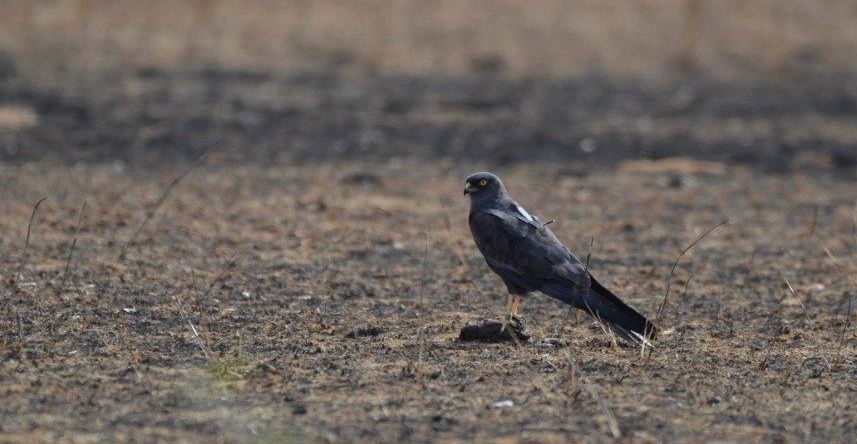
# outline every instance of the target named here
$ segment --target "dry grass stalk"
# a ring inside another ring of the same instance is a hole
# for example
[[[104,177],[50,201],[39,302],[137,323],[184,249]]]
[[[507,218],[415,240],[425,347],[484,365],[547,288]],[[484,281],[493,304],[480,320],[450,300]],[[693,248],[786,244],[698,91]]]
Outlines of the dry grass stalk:
[[[203,353],[206,360],[210,360],[210,355],[198,331],[185,312],[184,307],[180,300],[173,294],[173,298],[176,303],[176,306],[183,321],[187,323],[193,336],[195,337],[197,344]]]
[[[680,259],[704,238],[717,229],[729,223],[729,219],[727,219],[710,228],[700,235],[690,244],[682,250],[675,260],[671,268],[667,281],[667,286],[664,297],[657,310],[654,324],[657,325],[661,318],[664,309],[667,303],[671,288],[672,281]]]
[[[810,238],[815,234],[816,230],[819,212],[819,205],[815,205],[813,208],[813,214],[805,232],[802,236],[804,238]]]
[[[836,352],[837,360],[841,360],[841,352],[844,344],[846,333],[850,323],[853,297],[853,294],[849,294],[846,312],[846,316],[840,336],[840,340]],[[822,245],[822,247],[835,266],[846,278],[855,289],[857,289],[857,282],[851,274],[829,250],[827,247]]]
[[[76,223],[75,232],[67,261],[61,282],[61,283],[58,289],[59,294],[63,292],[67,278],[69,269],[73,254],[75,250],[78,239],[82,218],[86,208],[86,201],[84,201],[81,209],[79,213],[78,218]]]
[[[579,389],[579,374],[577,364],[572,355],[571,354],[570,350],[567,346],[563,351],[569,366],[569,377],[571,393],[576,393]]]
[[[695,275],[691,273],[685,283],[682,293],[680,297],[679,302],[680,303],[686,299],[687,291],[688,293],[689,286],[693,279]],[[677,319],[679,315],[679,311],[675,311],[675,319]]]
[[[573,314],[576,322],[577,320],[577,314],[573,306],[569,306],[568,310],[559,329],[558,336],[561,335],[568,322],[569,319]],[[588,274],[588,268],[590,261],[591,255],[594,245],[594,237],[591,237],[589,246],[587,252],[585,263],[584,272]]]
[[[422,268],[421,284],[420,293],[418,304],[418,309],[421,311],[423,307],[423,304],[427,280],[429,250],[430,246],[430,239],[431,227],[428,223],[426,231],[426,241],[423,261]]]
[[[157,212],[174,188],[181,183],[184,178],[197,167],[203,164],[208,156],[219,143],[221,141],[218,140],[192,163],[183,173],[173,179],[163,192],[147,214],[145,218],[135,231],[130,239],[123,246],[118,257],[119,262],[123,261],[127,254],[128,249],[133,245],[137,238]]]
[[[23,268],[26,262],[27,258],[29,242],[30,240],[31,230],[37,211],[40,206],[47,198],[47,195],[38,200],[35,204],[32,211],[31,216],[28,223],[26,235],[25,244],[22,253],[20,263],[20,268]]]
[[[613,412],[604,400],[599,394],[594,385],[584,375],[581,380],[589,393],[596,402],[606,419],[611,433],[614,438],[619,438],[622,436],[618,421],[614,413]]]
[[[592,314],[596,321],[602,332],[614,348],[618,348],[618,342],[616,338],[615,334],[612,329],[608,327],[598,314],[589,306],[588,302],[584,301],[588,311]]]
[[[426,242],[422,270],[420,296],[417,308],[417,321],[420,326],[418,330],[417,345],[417,356],[416,363],[409,363],[411,373],[415,375],[422,375],[421,371],[426,338],[425,328],[422,324],[423,310],[423,303],[427,277],[427,267],[430,244],[430,223],[426,230]]]
[[[779,336],[782,329],[782,304],[780,303],[769,318],[768,325],[774,325],[773,333],[772,334],[765,349],[765,354],[759,367],[762,370],[766,369],[768,360],[770,356],[774,343]]]
[[[202,350],[206,358],[206,359],[210,359],[207,351],[197,330],[191,321],[188,318],[187,322],[193,334],[197,341],[199,346]]]
[[[784,281],[790,293],[798,302],[804,313],[806,319],[809,323],[809,316],[808,311],[803,301],[799,298],[794,289],[790,283],[787,278],[783,278]]]
[[[857,242],[857,205],[855,205],[855,206],[852,217],[853,221],[853,232],[852,232],[855,242]]]
[[[477,295],[484,294],[478,284],[476,279],[473,278],[473,273],[471,268],[455,237],[453,236],[453,232],[451,226],[449,211],[444,201],[440,200],[441,209],[443,215],[444,225],[448,235],[447,238],[452,239],[452,245],[451,249],[460,263],[466,270],[467,274],[470,278],[469,281],[476,291]]]
[[[804,313],[805,319],[810,326],[810,328],[813,328],[813,323],[809,316],[808,310],[802,300],[798,296],[792,285],[790,283],[787,278],[783,278],[791,295],[798,301]],[[824,361],[828,368],[829,371],[832,367],[829,361],[823,356],[819,357]]]
[[[697,237],[694,241],[684,248],[676,258],[672,266],[669,274],[667,278],[667,284],[665,294],[656,312],[656,316],[653,324],[657,327],[660,323],[663,311],[667,303],[671,288],[672,281],[675,275],[675,272],[681,258],[708,235],[719,228],[729,223],[729,219],[727,219],[710,228]],[[646,360],[647,362],[651,355],[652,349],[650,347]]]
[[[238,255],[238,252],[234,252],[227,261],[223,267],[222,267],[217,276],[213,279],[203,295],[202,294],[203,298],[207,298],[210,294],[214,287],[226,272],[230,268],[235,265],[240,258]]]
[[[742,283],[742,287],[745,287],[748,281],[753,268],[758,251],[758,249],[754,248],[746,265],[745,266],[745,272],[743,276]]]

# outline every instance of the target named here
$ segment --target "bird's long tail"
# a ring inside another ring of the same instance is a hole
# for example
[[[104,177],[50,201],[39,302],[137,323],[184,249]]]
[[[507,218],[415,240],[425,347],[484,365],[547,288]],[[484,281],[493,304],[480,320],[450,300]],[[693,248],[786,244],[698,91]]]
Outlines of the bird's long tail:
[[[618,336],[638,346],[652,346],[651,341],[657,336],[657,329],[655,325],[634,309],[623,302],[611,292],[590,276],[591,280],[591,287],[587,290],[576,294],[572,297],[567,297],[565,293],[560,298],[546,291],[546,293],[587,312]]]
[[[626,304],[596,280],[591,277],[591,286],[588,292],[583,296],[583,309],[601,321],[617,335],[637,345],[653,346],[648,340],[656,338],[658,328],[641,314]]]

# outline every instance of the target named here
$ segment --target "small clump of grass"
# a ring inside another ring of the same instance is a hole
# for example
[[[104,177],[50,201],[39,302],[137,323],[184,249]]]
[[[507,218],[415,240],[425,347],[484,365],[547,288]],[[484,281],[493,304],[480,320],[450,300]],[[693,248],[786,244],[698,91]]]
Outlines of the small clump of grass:
[[[236,389],[244,383],[255,365],[250,362],[240,353],[234,353],[230,355],[222,357],[214,357],[209,360],[203,368],[204,373],[206,378],[210,384],[218,389],[229,390]]]

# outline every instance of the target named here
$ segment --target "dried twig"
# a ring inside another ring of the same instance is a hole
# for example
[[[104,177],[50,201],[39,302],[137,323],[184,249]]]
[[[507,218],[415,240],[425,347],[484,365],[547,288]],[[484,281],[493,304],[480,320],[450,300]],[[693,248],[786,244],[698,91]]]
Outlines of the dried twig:
[[[663,299],[657,310],[654,325],[658,325],[662,315],[662,313],[667,303],[671,288],[671,284],[680,259],[697,244],[708,235],[717,229],[729,223],[729,219],[727,219],[710,228],[699,236],[690,244],[682,250],[675,260],[671,268],[667,281],[667,288]]]
[[[662,316],[663,311],[667,303],[671,288],[672,281],[681,258],[697,244],[703,240],[704,238],[717,229],[729,223],[729,219],[727,219],[710,228],[697,237],[694,241],[684,248],[676,258],[672,266],[667,279],[667,285],[664,297],[659,306],[656,312],[656,316],[653,325],[658,326]],[[646,358],[646,362],[651,357],[652,349],[654,348],[650,348]]]
[[[819,205],[814,205],[812,218],[807,226],[806,230],[802,236],[804,238],[809,238],[815,234],[818,219],[819,211]]]
[[[602,332],[608,339],[614,348],[618,348],[619,346],[615,333],[612,328],[608,327],[608,326],[598,313],[590,307],[589,303],[584,299],[585,304],[588,312],[596,319],[597,325],[601,328]]]
[[[837,269],[846,277],[852,286],[857,287],[857,282],[851,274],[841,263],[829,250],[826,246],[822,246],[823,249],[828,256],[834,264]]]
[[[588,274],[588,268],[590,261],[591,255],[594,245],[594,237],[591,237],[585,261],[584,273]]]
[[[768,325],[775,325],[773,333],[765,349],[765,354],[762,361],[759,365],[759,368],[763,370],[766,369],[768,359],[769,359],[773,344],[779,336],[782,328],[782,318],[781,314],[782,310],[782,304],[780,303],[771,315],[768,322]],[[774,324],[775,320],[776,316],[776,324]]]
[[[784,277],[783,279],[787,286],[790,293],[799,303],[804,313],[805,319],[810,326],[810,328],[813,328],[813,323],[809,316],[808,310],[805,305],[796,292],[788,280]],[[820,358],[824,361],[828,368],[829,371],[832,367],[829,361],[825,357],[820,355]]]
[[[804,313],[806,319],[809,321],[809,316],[808,311],[802,300],[798,296],[790,283],[787,278],[784,277],[783,279],[786,284],[788,289],[790,293],[798,302]]]
[[[232,267],[240,258],[237,252],[234,252],[230,258],[222,268],[218,274],[211,282],[207,289],[203,295],[203,299],[204,298],[208,297],[213,288],[222,277],[228,269]]]
[[[210,357],[202,341],[198,332],[192,322],[188,319],[187,322],[191,330],[197,341],[198,345],[201,349],[206,359],[209,359]]]
[[[418,309],[421,310],[423,309],[423,304],[426,284],[427,280],[428,262],[430,243],[430,237],[431,227],[428,223],[426,233],[426,242],[423,261],[422,268],[421,284],[419,300],[418,305]]]
[[[852,234],[854,238],[855,241],[857,241],[857,205],[855,205],[852,218],[853,220],[853,229]]]
[[[852,306],[853,294],[849,294],[846,312],[846,316],[836,353],[837,359],[841,358],[840,354],[844,344],[846,333],[850,323]],[[835,266],[846,278],[855,289],[857,289],[857,282],[851,274],[828,249],[827,247],[822,245],[822,247]]]
[[[745,266],[745,272],[742,281],[742,287],[746,287],[748,281],[753,268],[754,263],[757,255],[758,249],[754,248],[752,252],[749,260]]]
[[[477,294],[483,294],[482,290],[474,277],[472,270],[465,256],[461,251],[457,242],[453,237],[448,208],[446,206],[445,202],[441,198],[440,202],[445,228],[448,234],[450,235],[446,237],[453,240],[453,252],[461,264],[466,269],[469,281],[476,291]]]
[[[183,305],[175,295],[172,296],[179,310],[179,313],[181,317],[188,325],[197,342],[197,343],[206,359],[210,359],[210,355],[205,345],[196,328],[186,314]]]
[[[118,259],[119,262],[123,261],[129,248],[133,245],[137,238],[167,198],[171,191],[191,172],[205,161],[207,157],[222,139],[220,139],[199,156],[183,173],[173,179],[160,196],[148,212],[145,218],[135,231],[132,236],[125,244],[121,250]]]
[[[573,306],[569,306],[569,308],[557,334],[561,335],[568,322],[569,318],[573,314],[575,318],[575,321],[577,321],[577,312],[575,311]],[[584,273],[588,274],[588,268],[590,261],[591,255],[594,245],[594,237],[591,237],[585,261]]]
[[[83,204],[79,213],[77,221],[74,235],[73,240],[67,261],[59,289],[60,294],[64,289],[70,265],[72,258],[77,242],[80,229],[81,222],[86,206],[86,201],[84,200]]]
[[[569,366],[569,378],[570,386],[572,393],[573,393],[579,390],[579,383],[578,366],[571,353],[570,348],[566,347],[563,351],[564,356],[565,356]]]
[[[184,262],[190,270],[191,280],[191,288],[195,294],[196,292],[197,294],[198,290],[197,283],[195,275],[195,271],[193,267],[190,263],[188,259],[188,255],[186,251],[185,251],[183,257],[184,255]]]
[[[611,433],[614,438],[621,438],[621,431],[616,416],[604,400],[598,393],[593,384],[584,375],[581,379],[591,396],[595,400],[606,419]]]
[[[685,300],[689,287],[690,284],[695,275],[691,273],[685,283],[682,293],[680,297],[679,302],[681,302]],[[678,319],[679,313],[676,309],[675,315],[675,319]]]
[[[409,363],[410,370],[414,376],[420,374],[419,370],[422,366],[423,356],[425,346],[426,338],[425,326],[422,325],[423,306],[424,296],[427,278],[427,271],[428,257],[430,245],[430,223],[426,231],[426,243],[422,271],[420,295],[419,301],[417,307],[417,321],[419,326],[418,330],[417,345],[417,356],[416,363]]]
[[[21,259],[20,267],[23,267],[27,259],[28,248],[30,239],[31,230],[34,220],[36,214],[38,209],[43,202],[47,199],[47,195],[38,200],[35,204],[32,211],[28,224],[26,238],[24,247],[22,252]]]

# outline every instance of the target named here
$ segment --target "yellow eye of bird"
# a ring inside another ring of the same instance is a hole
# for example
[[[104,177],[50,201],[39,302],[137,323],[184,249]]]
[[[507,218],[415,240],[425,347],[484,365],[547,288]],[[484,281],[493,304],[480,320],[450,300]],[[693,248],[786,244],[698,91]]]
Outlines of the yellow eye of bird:
[[[487,185],[488,181],[487,179],[482,179],[479,181],[479,185],[482,186],[483,186]]]

